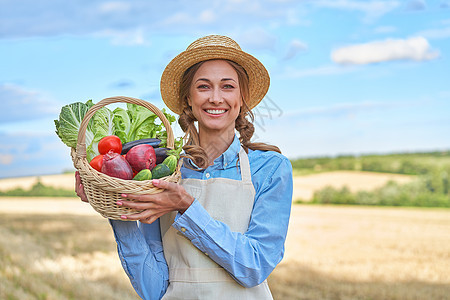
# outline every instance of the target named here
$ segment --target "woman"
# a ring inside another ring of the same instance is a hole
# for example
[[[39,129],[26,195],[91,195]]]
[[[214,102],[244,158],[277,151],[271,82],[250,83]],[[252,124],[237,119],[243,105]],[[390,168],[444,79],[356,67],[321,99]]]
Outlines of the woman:
[[[292,196],[292,170],[289,160],[280,154],[278,147],[249,142],[255,129],[246,116],[253,117],[250,110],[262,100],[269,87],[269,77],[265,68],[257,59],[241,50],[237,43],[227,37],[214,35],[198,39],[169,63],[162,76],[161,83],[162,98],[168,107],[179,115],[179,124],[186,134],[185,159],[181,170],[182,180],[179,185],[154,179],[153,184],[164,189],[162,193],[151,195],[122,195],[124,199],[116,204],[144,211],[140,213],[121,217],[129,221],[139,220],[140,223],[111,220],[122,264],[136,291],[144,299],[260,299],[272,299],[266,279],[282,258],[289,219]],[[80,182],[77,176],[77,193],[85,199]]]

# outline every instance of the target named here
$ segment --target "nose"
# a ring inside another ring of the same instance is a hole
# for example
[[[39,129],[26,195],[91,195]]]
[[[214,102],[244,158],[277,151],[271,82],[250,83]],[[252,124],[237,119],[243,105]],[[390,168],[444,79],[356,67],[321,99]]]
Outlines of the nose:
[[[217,104],[215,105],[223,103],[223,100],[220,89],[218,88],[214,88],[212,91],[211,97],[209,98],[209,102],[212,103]]]

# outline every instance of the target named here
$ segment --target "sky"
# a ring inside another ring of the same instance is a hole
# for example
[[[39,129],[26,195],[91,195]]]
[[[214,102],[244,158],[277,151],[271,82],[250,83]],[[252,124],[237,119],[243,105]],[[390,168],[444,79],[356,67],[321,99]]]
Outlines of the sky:
[[[73,169],[69,148],[62,143],[55,133],[54,120],[58,118],[61,107],[70,103],[92,99],[95,103],[108,97],[121,95],[143,99],[164,109],[159,90],[160,77],[168,62],[196,39],[209,34],[227,35],[239,43],[242,49],[256,57],[266,66],[271,78],[271,85],[266,97],[254,110],[256,132],[253,140],[278,145],[287,158],[446,150],[450,148],[450,0],[374,1],[336,0],[297,1],[283,0],[182,1],[178,0],[152,1],[139,0],[123,1],[84,0],[74,1],[41,0],[0,0],[0,178],[61,173]],[[181,130],[174,124],[175,136],[182,136]]]

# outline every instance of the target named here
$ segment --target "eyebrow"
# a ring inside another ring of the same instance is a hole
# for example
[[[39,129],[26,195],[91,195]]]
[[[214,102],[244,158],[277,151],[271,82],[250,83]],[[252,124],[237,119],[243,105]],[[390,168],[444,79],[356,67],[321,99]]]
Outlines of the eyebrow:
[[[231,81],[236,82],[233,78],[223,78],[222,77],[221,82],[227,81]],[[200,78],[196,80],[196,82],[201,81],[212,82],[209,79],[205,78]]]

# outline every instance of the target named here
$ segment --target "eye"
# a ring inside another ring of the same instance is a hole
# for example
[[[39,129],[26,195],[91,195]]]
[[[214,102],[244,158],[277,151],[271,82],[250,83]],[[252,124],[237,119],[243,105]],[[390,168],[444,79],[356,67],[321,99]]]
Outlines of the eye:
[[[226,89],[234,89],[235,88],[234,85],[230,84],[225,84],[223,87]]]
[[[206,84],[201,84],[196,87],[199,89],[207,89],[209,86]]]

